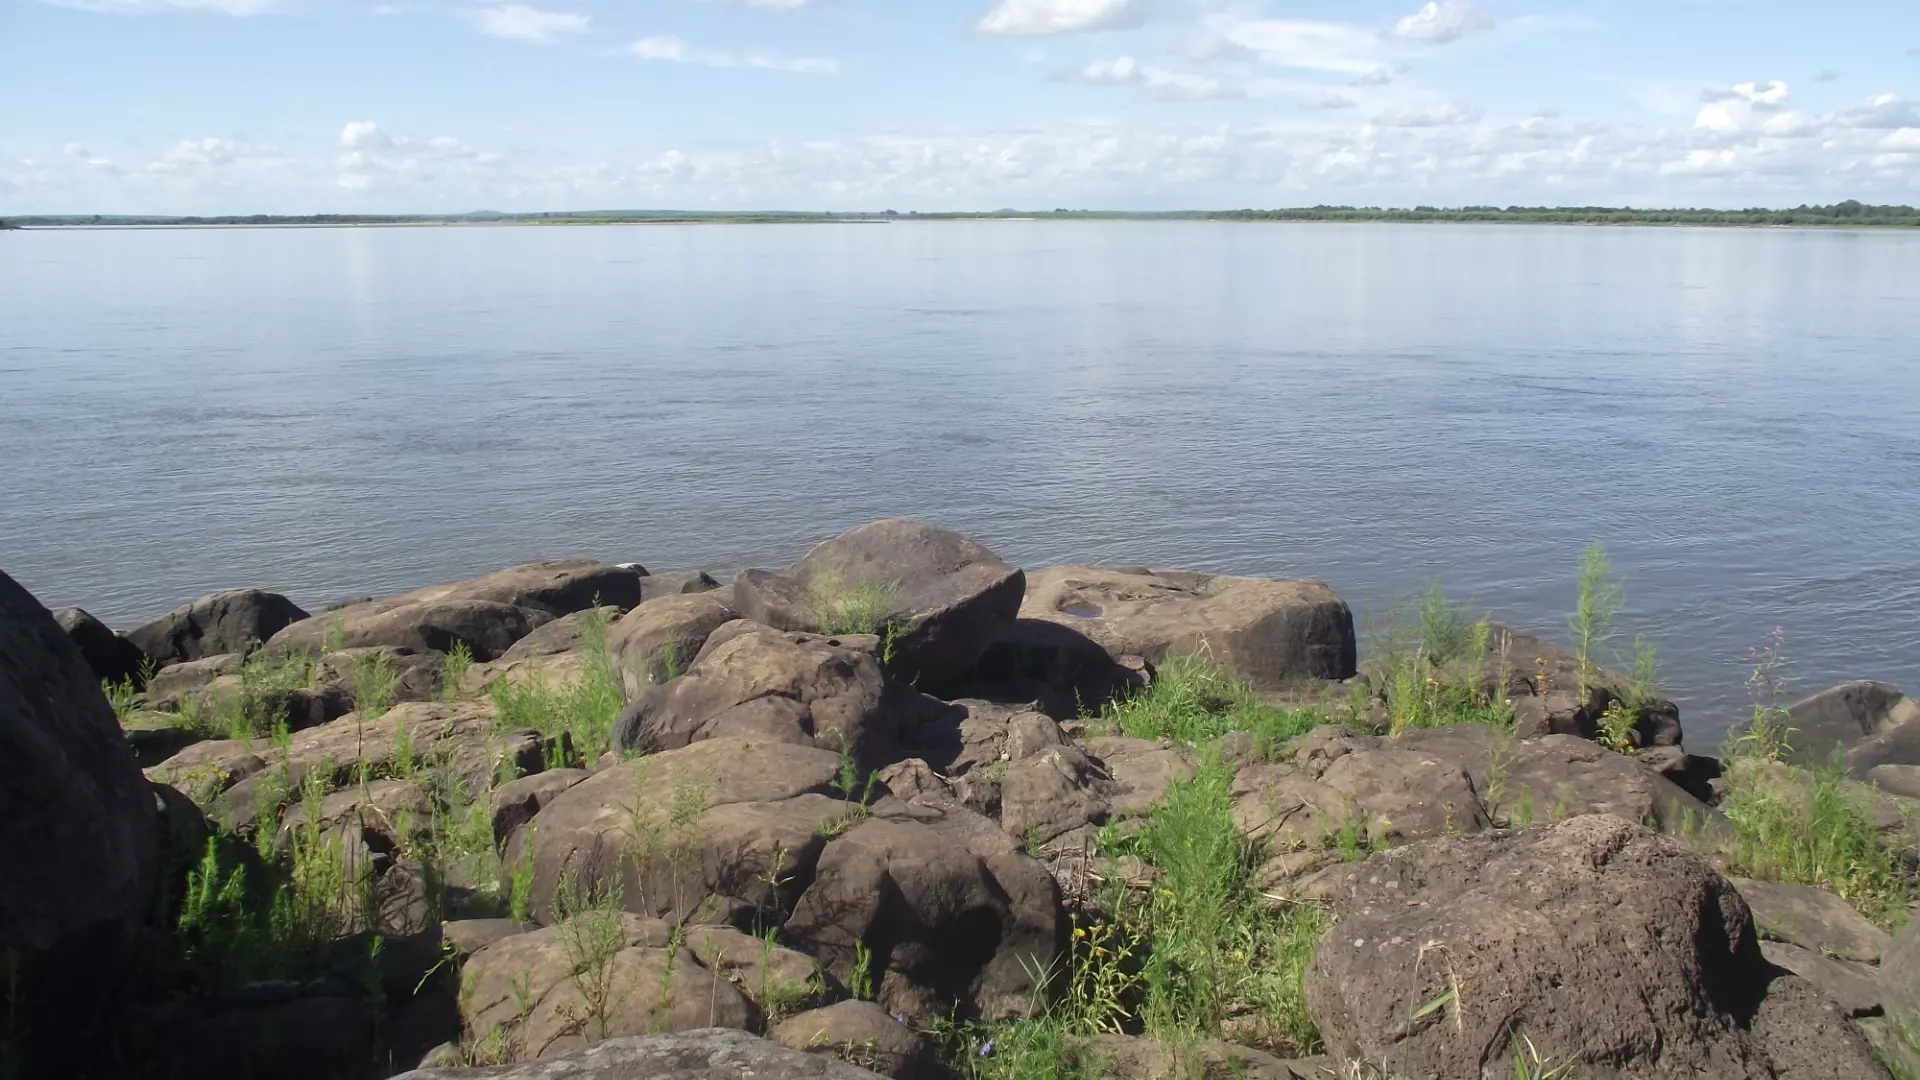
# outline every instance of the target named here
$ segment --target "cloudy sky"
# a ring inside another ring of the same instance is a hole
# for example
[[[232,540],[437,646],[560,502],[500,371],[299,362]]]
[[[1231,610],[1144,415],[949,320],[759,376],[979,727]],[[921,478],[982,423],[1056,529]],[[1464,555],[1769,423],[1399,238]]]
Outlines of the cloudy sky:
[[[1920,203],[1920,3],[1906,0],[1114,0],[78,0],[0,0],[0,213],[431,211],[621,208],[990,209],[1001,207],[1203,208],[1345,204],[1787,205],[1845,199]]]

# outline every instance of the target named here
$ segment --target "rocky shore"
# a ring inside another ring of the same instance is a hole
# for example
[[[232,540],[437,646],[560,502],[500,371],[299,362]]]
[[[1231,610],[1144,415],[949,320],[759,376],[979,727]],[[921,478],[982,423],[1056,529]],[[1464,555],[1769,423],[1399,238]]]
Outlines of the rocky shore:
[[[1755,713],[1718,757],[1694,753],[1645,665],[1489,622],[1430,597],[1411,632],[1361,651],[1350,609],[1328,585],[1126,567],[1016,568],[952,531],[892,518],[825,540],[791,568],[714,577],[576,560],[533,564],[312,612],[261,588],[222,591],[120,632],[76,609],[53,613],[0,573],[0,1077],[980,1078],[1884,1078],[1920,1070],[1920,881],[1920,704],[1881,683],[1853,683],[1789,704],[1768,652],[1755,668]]]

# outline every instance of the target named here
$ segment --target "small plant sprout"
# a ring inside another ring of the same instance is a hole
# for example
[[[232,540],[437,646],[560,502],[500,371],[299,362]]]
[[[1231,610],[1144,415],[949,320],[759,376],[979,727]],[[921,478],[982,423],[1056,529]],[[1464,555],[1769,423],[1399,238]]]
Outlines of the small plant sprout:
[[[1611,579],[1612,563],[1598,541],[1584,550],[1578,562],[1577,575],[1576,609],[1569,623],[1578,663],[1579,690],[1583,695],[1589,690],[1599,669],[1599,652],[1613,635],[1613,621],[1624,600],[1623,585]]]

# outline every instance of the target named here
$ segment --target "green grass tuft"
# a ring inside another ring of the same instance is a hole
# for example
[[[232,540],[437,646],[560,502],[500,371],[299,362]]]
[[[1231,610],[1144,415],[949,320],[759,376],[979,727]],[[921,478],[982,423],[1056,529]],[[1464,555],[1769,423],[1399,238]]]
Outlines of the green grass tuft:
[[[1106,706],[1099,719],[1108,727],[1130,738],[1171,739],[1192,745],[1208,744],[1232,732],[1251,732],[1263,748],[1276,747],[1327,722],[1325,714],[1311,709],[1285,709],[1263,702],[1252,689],[1219,666],[1197,656],[1171,657],[1158,668],[1151,686],[1131,697]]]

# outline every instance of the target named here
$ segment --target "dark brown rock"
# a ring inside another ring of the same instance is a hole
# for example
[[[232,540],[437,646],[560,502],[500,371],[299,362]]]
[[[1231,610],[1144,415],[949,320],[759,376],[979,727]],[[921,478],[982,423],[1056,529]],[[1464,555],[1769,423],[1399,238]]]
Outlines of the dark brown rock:
[[[425,1069],[403,1074],[394,1080],[742,1080],[748,1076],[773,1080],[876,1080],[879,1074],[824,1056],[792,1050],[741,1031],[706,1029],[678,1034],[610,1039],[591,1047],[524,1064],[475,1069]]]
[[[56,620],[72,641],[98,679],[108,682],[142,685],[143,667],[149,660],[137,645],[112,630],[92,615],[80,608],[66,608],[55,613]]]
[[[161,667],[223,653],[249,653],[289,625],[309,617],[307,613],[282,595],[255,589],[239,589],[217,592],[183,606],[128,633],[127,640]]]
[[[620,716],[612,739],[616,749],[646,752],[677,748],[706,739],[727,736],[766,738],[849,753],[864,766],[876,767],[898,759],[899,727],[913,704],[911,691],[887,678],[871,654],[841,646],[834,639],[778,631],[739,620],[714,633],[683,676],[648,690]]]
[[[898,1021],[873,1002],[848,1000],[793,1016],[774,1027],[767,1036],[785,1047],[849,1062],[898,1080],[943,1080],[945,1073],[928,1039]]]
[[[503,841],[513,832],[534,818],[541,808],[565,791],[591,775],[588,771],[580,769],[551,769],[512,781],[497,788],[492,796],[491,815],[493,834],[497,842]]]
[[[884,626],[894,628],[888,670],[903,680],[930,690],[960,676],[1014,623],[1025,587],[1025,576],[985,548],[950,530],[896,517],[864,525],[819,544],[787,572],[744,571],[734,579],[734,606],[745,616],[780,629],[816,633],[877,633]]]
[[[645,576],[640,581],[641,603],[663,596],[697,594],[721,589],[721,583],[705,571],[701,570],[666,571]]]
[[[1867,963],[1877,963],[1893,939],[1839,896],[1812,886],[1734,878],[1734,883],[1751,912],[1757,932],[1761,938],[1790,943],[1829,956]]]
[[[138,771],[94,672],[48,610],[11,578],[0,572],[0,953],[11,952],[23,960],[15,1031],[29,1033],[22,1051],[30,1065],[52,1067],[68,1053],[84,1052],[127,965],[130,934],[153,909],[159,855],[154,793]],[[60,1040],[34,1036],[63,1032]]]
[[[1351,611],[1326,584],[1312,581],[1280,581],[1174,572],[1143,572],[1085,567],[1054,567],[1033,572],[1018,616],[1062,626],[1099,644],[1113,657],[1138,656],[1157,664],[1169,658],[1200,654],[1262,690],[1282,690],[1315,680],[1342,680],[1355,673],[1356,644]]]
[[[1035,1005],[1035,974],[1046,970],[1066,945],[1067,923],[1058,885],[1045,867],[1030,857],[996,823],[963,808],[885,799],[876,804],[870,816],[829,841],[814,867],[812,880],[783,928],[786,936],[823,960],[833,976],[846,983],[856,963],[856,942],[870,951],[874,994],[887,1011],[923,1020],[960,1013],[995,1020],[1026,1016]]]
[[[608,767],[566,790],[544,806],[532,822],[532,900],[537,917],[551,919],[564,882],[614,892],[625,909],[645,915],[683,917],[737,901],[776,920],[784,918],[808,880],[825,842],[823,829],[856,813],[857,805],[831,796],[841,761],[834,752],[767,739],[715,738]],[[524,830],[508,848],[509,864],[520,858]]]
[[[1795,703],[1788,708],[1787,722],[1792,729],[1786,761],[1805,767],[1826,766],[1839,754],[1852,776],[1863,779],[1876,764],[1920,765],[1920,704],[1889,684],[1863,680],[1842,684]]]
[[[714,632],[741,616],[730,606],[728,594],[704,592],[671,594],[646,600],[618,621],[611,630],[608,641],[631,698],[636,698],[650,688],[686,672]]]
[[[1740,894],[1703,859],[1672,841],[1616,816],[1586,816],[1515,834],[1434,839],[1374,856],[1345,870],[1332,890],[1335,927],[1317,951],[1304,980],[1308,1007],[1333,1056],[1362,1058],[1408,1076],[1469,1077],[1509,1069],[1512,1040],[1523,1035],[1552,1060],[1605,1069],[1622,1078],[1708,1075],[1719,1077],[1886,1077],[1860,1033],[1829,999],[1765,961]]]

